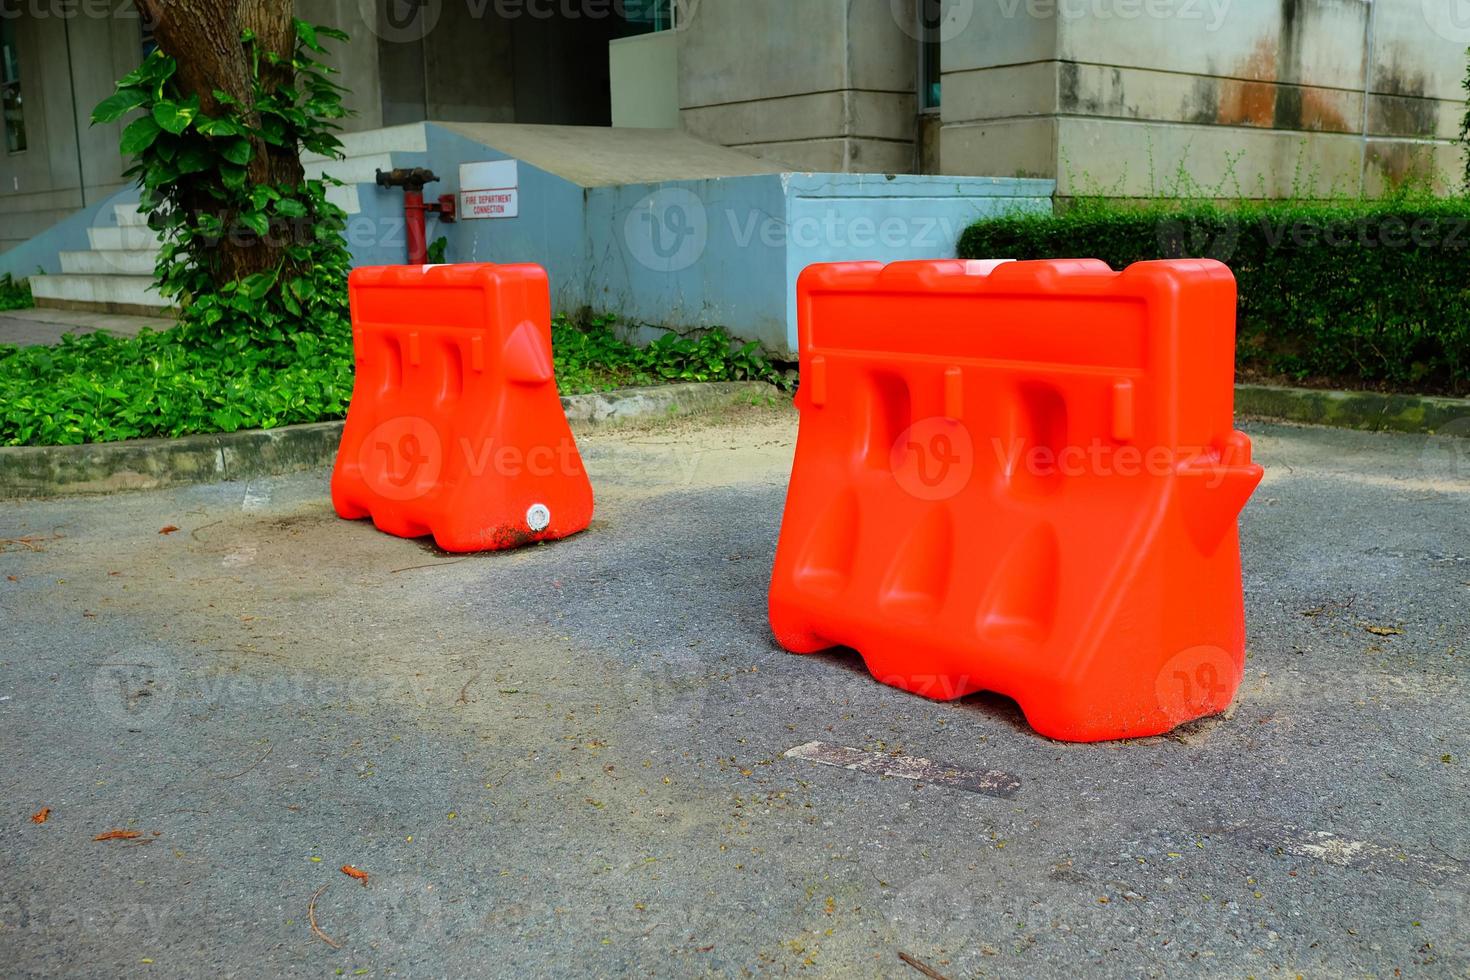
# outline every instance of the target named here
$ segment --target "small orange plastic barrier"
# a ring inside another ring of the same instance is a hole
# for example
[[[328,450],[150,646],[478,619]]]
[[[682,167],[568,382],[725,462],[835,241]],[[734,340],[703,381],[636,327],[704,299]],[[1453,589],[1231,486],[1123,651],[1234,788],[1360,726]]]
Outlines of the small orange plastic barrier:
[[[1250,439],[1233,428],[1234,278],[1224,265],[1208,260],[1139,263],[1118,274],[1097,260],[1006,263],[951,261],[817,265],[798,280],[801,424],[769,598],[770,622],[780,645],[799,654],[840,645],[858,649],[876,679],[930,698],[949,701],[982,689],[1012,696],[1036,731],[1062,740],[1087,741],[1156,734],[1227,707],[1242,677],[1245,636],[1237,516],[1264,473],[1251,459]]]
[[[332,479],[332,502],[342,518],[371,517],[380,530],[406,538],[432,534],[437,545],[450,552],[493,550],[564,537],[588,527],[593,511],[592,490],[555,388],[550,340],[550,301],[547,274],[538,265],[469,265],[358,267],[349,278],[356,370],[355,386]]]

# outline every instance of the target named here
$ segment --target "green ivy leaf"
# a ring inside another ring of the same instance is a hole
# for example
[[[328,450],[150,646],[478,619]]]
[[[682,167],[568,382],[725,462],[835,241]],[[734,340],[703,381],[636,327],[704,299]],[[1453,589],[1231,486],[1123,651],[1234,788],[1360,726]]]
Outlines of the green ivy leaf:
[[[152,117],[163,130],[176,135],[181,133],[187,128],[199,111],[199,97],[195,95],[183,102],[165,100],[157,102],[152,107]]]
[[[140,107],[149,99],[145,90],[135,87],[121,88],[112,95],[102,101],[93,109],[91,118],[92,124],[107,123],[115,121],[127,113]]]
[[[199,172],[209,169],[214,161],[214,155],[203,147],[196,145],[188,145],[180,152],[175,163],[180,175]]]
[[[201,117],[196,120],[194,125],[197,132],[207,136],[221,137],[226,136],[241,136],[246,135],[248,131],[242,126],[229,118],[217,118]]]
[[[120,150],[126,156],[135,156],[140,154],[151,146],[162,130],[151,115],[141,117],[135,120],[124,129],[120,142]]]
[[[249,162],[252,153],[250,144],[248,140],[242,138],[229,141],[221,149],[221,156],[233,164],[243,167]]]
[[[261,237],[266,235],[269,229],[268,217],[260,211],[252,211],[239,214],[239,222]]]

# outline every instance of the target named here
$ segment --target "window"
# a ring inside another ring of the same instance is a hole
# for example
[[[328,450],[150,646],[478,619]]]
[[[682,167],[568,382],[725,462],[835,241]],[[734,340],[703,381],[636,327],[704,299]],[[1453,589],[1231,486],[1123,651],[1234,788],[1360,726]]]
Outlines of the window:
[[[683,0],[624,0],[619,9],[623,10],[629,34],[641,34],[669,30],[677,26],[678,5]]]
[[[14,20],[7,17],[0,20],[0,114],[3,118],[7,153],[17,153],[25,150],[27,144],[20,79],[19,59],[14,33]]]
[[[941,32],[944,6],[941,0],[919,0],[918,7],[919,65],[919,98],[921,110],[931,111],[939,109],[941,102]]]

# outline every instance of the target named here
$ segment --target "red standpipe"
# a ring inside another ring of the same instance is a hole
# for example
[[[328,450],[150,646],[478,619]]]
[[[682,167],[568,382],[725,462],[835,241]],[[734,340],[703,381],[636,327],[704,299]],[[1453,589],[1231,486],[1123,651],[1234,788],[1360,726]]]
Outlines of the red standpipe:
[[[426,168],[398,168],[387,172],[378,170],[375,179],[378,186],[386,188],[401,186],[404,190],[404,213],[406,229],[407,261],[410,265],[427,265],[426,213],[437,213],[441,222],[452,223],[455,218],[455,200],[452,194],[441,195],[435,203],[425,204],[422,191],[425,184],[440,180],[433,172]]]

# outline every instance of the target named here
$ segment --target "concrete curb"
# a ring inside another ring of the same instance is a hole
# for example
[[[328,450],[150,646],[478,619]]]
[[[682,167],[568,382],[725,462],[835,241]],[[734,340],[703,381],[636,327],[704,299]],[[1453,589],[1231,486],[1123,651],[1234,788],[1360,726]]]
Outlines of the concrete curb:
[[[1470,435],[1470,400],[1444,397],[1386,394],[1374,392],[1308,389],[1244,384],[1237,384],[1234,410],[1239,415],[1362,430],[1425,434],[1437,433]]]
[[[328,466],[334,461],[344,423],[335,421],[261,430],[55,447],[0,447],[0,499],[100,494],[276,475]],[[635,419],[711,413],[743,405],[774,404],[784,397],[778,389],[762,381],[659,386],[562,397],[562,403],[571,422],[592,425]]]

